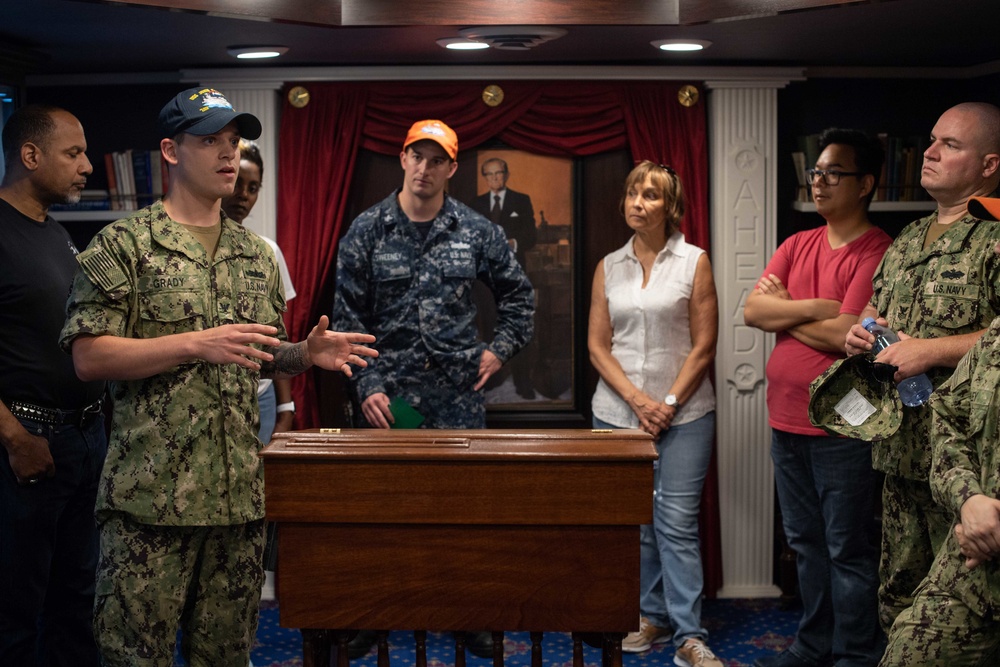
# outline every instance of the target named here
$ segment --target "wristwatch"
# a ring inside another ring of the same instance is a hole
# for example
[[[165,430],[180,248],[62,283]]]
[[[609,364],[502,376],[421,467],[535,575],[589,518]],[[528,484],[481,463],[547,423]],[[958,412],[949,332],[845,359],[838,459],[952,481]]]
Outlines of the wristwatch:
[[[665,398],[664,402],[669,406],[673,407],[677,410],[680,406],[677,396],[673,394],[668,394]]]

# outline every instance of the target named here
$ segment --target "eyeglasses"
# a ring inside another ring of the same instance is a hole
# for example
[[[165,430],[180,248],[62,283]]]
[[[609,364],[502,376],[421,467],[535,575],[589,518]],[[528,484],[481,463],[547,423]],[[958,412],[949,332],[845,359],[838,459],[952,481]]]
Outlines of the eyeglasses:
[[[815,184],[817,177],[821,177],[825,184],[829,186],[835,186],[839,184],[841,177],[846,176],[853,176],[857,177],[863,175],[861,172],[847,172],[835,170],[806,169],[807,182],[811,184]]]

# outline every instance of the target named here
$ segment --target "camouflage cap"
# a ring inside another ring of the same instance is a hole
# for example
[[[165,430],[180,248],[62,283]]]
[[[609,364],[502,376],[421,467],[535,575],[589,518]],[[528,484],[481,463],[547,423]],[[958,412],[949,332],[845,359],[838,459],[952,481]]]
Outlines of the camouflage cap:
[[[836,361],[810,384],[809,418],[812,423],[832,434],[855,438],[871,442],[883,440],[894,434],[901,426],[903,406],[891,376],[880,378],[871,354],[861,354]],[[895,367],[882,365],[891,370]]]

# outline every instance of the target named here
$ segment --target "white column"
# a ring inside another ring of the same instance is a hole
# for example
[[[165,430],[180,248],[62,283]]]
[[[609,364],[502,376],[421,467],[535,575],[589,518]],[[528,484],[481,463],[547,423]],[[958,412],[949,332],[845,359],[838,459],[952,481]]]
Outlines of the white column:
[[[249,112],[260,120],[263,130],[261,136],[257,141],[264,164],[264,170],[262,186],[258,200],[254,208],[244,221],[246,227],[261,235],[277,240],[276,220],[277,196],[278,135],[280,119],[280,82],[241,82],[210,81],[204,83],[221,91],[239,112]]]
[[[743,304],[775,248],[776,224],[776,162],[777,90],[788,81],[707,82],[710,136],[712,257],[719,298],[720,326],[716,365],[718,463],[724,586],[718,593],[720,597],[763,597],[781,594],[773,582],[774,491],[765,395],[765,365],[774,337],[743,324]]]

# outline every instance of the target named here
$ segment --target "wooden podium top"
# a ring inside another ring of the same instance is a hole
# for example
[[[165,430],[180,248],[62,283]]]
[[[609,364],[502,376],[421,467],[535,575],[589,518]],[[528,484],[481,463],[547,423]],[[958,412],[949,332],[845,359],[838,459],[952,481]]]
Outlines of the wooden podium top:
[[[267,516],[270,521],[393,523],[512,524],[639,524],[651,521],[652,463],[657,457],[651,436],[638,430],[392,430],[354,429],[329,432],[314,430],[278,433],[261,453],[265,466]]]
[[[546,458],[553,457],[569,460],[651,461],[656,458],[651,436],[639,430],[627,429],[490,429],[456,430],[423,429],[405,430],[346,429],[312,429],[274,434],[271,443],[259,454],[266,460],[334,458],[425,459],[448,459],[457,457],[476,459],[502,459],[512,457]]]

